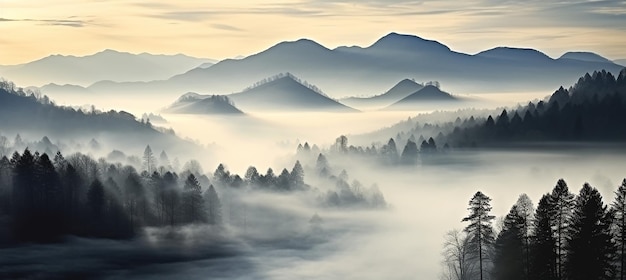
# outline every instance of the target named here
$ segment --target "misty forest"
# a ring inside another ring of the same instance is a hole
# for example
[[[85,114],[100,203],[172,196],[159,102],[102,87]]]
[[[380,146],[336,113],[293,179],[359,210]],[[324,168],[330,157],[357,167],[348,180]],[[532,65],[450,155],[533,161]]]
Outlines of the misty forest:
[[[499,47],[471,54],[454,51],[442,43],[410,35],[389,33],[368,46],[328,48],[312,40],[283,41],[252,55],[219,60],[181,55],[134,54],[107,49],[87,56],[53,55],[22,64],[0,66],[0,279],[396,279],[495,280],[626,279],[626,69],[623,62],[610,60],[592,52],[568,52],[555,59],[535,49]]]

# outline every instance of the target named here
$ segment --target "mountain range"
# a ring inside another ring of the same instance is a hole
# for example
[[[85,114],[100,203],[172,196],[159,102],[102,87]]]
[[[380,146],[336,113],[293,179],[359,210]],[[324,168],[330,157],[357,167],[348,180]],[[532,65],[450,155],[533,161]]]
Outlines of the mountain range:
[[[208,67],[198,67],[164,80],[148,82],[98,82],[82,90],[96,94],[163,94],[170,95],[175,92],[209,92],[219,94],[238,92],[245,86],[277,73],[288,72],[307,79],[326,90],[330,97],[373,95],[384,91],[390,85],[406,77],[412,77],[424,81],[438,81],[451,91],[461,93],[518,92],[543,91],[574,82],[577,78],[585,73],[603,69],[615,73],[619,72],[620,66],[596,54],[579,52],[571,52],[554,59],[537,50],[506,47],[498,47],[475,54],[467,54],[454,51],[441,43],[411,35],[390,33],[367,47],[341,47],[330,49],[308,39],[279,43],[259,53],[239,59],[227,59]],[[64,89],[58,86],[43,87],[44,93],[53,94],[62,93]]]
[[[52,55],[32,62],[16,65],[0,66],[0,76],[12,81],[21,86],[39,86],[50,83],[62,85],[70,84],[74,85],[87,86],[100,81],[106,80],[118,82],[163,80],[197,67],[208,67],[214,64],[216,60],[192,57],[180,54],[174,55],[157,55],[145,53],[133,54],[108,49],[91,55],[81,56]]]

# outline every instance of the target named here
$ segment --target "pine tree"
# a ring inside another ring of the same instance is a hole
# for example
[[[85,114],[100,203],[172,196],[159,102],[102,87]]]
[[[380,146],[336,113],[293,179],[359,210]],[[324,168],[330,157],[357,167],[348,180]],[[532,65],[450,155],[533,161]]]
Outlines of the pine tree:
[[[551,215],[553,206],[550,201],[550,195],[548,194],[543,195],[538,204],[535,214],[535,219],[533,224],[532,247],[532,251],[531,278],[539,280],[551,280],[558,279],[556,276],[556,242],[551,225],[552,216]]]
[[[521,216],[517,205],[513,205],[510,211],[505,218],[504,221],[503,227],[496,240],[495,245],[494,270],[493,273],[495,279],[509,280],[524,279],[525,274],[524,263],[524,236],[520,225],[524,225],[524,217]]]
[[[533,227],[534,211],[534,207],[532,202],[529,197],[525,194],[521,194],[518,199],[515,205],[518,212],[518,214],[521,218],[519,222],[518,226],[522,235],[524,260],[523,264],[524,268],[524,273],[525,279],[530,279],[530,272],[531,260],[530,256],[531,250],[531,236]]]
[[[143,158],[143,166],[144,170],[148,172],[148,174],[151,174],[157,169],[155,168],[156,164],[156,160],[151,148],[150,149],[150,145],[147,145],[144,151]]]
[[[99,222],[103,218],[105,203],[105,196],[104,187],[100,181],[96,178],[91,184],[87,193],[87,204],[91,211],[92,222]]]
[[[197,178],[193,174],[189,174],[185,182],[183,190],[183,210],[185,214],[186,221],[189,223],[194,223],[199,222],[203,220],[203,215],[201,214],[203,211],[203,198],[201,194],[201,187],[198,182]]]
[[[576,200],[576,206],[571,217],[571,235],[568,239],[567,250],[567,278],[574,280],[582,280],[595,279],[600,280],[607,279],[613,279],[612,257],[615,251],[610,230],[612,215],[607,211],[607,207],[602,201],[602,197],[598,190],[585,183]]]
[[[400,160],[403,164],[410,165],[415,165],[417,162],[418,153],[418,149],[416,143],[410,140],[408,140],[402,152]]]
[[[566,278],[563,274],[565,258],[565,248],[569,234],[570,219],[573,211],[575,196],[569,190],[566,183],[563,179],[560,179],[550,195],[550,203],[552,207],[550,215],[552,216],[551,225],[554,230],[556,241],[556,277],[560,279]]]
[[[216,191],[213,185],[210,185],[208,189],[204,192],[204,199],[206,206],[206,214],[208,223],[214,225],[222,225],[222,208],[220,200]]]
[[[290,184],[293,190],[294,189],[303,189],[305,185],[304,180],[304,170],[302,166],[299,161],[296,161],[296,162],[290,174],[291,183]]]
[[[484,273],[486,256],[491,249],[494,242],[493,230],[491,222],[495,217],[489,214],[492,208],[490,205],[491,198],[478,191],[469,202],[469,208],[470,214],[461,221],[470,223],[465,229],[470,239],[471,248],[473,249],[475,254],[477,254],[480,279],[484,279]]]
[[[615,230],[615,238],[617,245],[618,250],[617,255],[619,262],[618,271],[619,279],[624,280],[626,276],[626,179],[624,179],[618,189],[615,193],[616,196],[614,201],[611,206],[611,211],[615,216],[613,221]]]

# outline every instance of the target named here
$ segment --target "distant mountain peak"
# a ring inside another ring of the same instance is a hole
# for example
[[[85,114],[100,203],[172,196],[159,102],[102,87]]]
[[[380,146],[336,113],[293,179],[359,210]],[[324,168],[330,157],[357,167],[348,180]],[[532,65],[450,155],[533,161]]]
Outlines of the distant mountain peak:
[[[561,59],[571,59],[590,62],[591,62],[614,63],[608,59],[597,54],[592,52],[578,51],[570,51],[572,52],[567,52],[560,57],[558,58]]]
[[[271,84],[281,83],[283,81],[291,81],[299,84],[304,87],[308,88],[310,90],[314,91],[314,92],[324,96],[327,96],[323,91],[316,86],[308,83],[308,82],[302,80],[289,72],[284,73],[280,73],[276,75],[262,80],[257,82],[243,91],[253,90],[253,89]]]
[[[378,40],[372,45],[367,48],[374,49],[388,50],[415,51],[444,51],[448,52],[451,51],[448,47],[436,41],[424,39],[420,37],[414,35],[400,34],[395,32],[391,32]]]
[[[322,45],[310,39],[303,38],[295,41],[284,41],[277,44],[265,51],[273,50],[277,50],[284,51],[288,49],[292,49],[302,51],[302,49],[311,50],[318,50],[329,51],[329,49]]]
[[[475,55],[476,56],[496,58],[505,59],[510,59],[527,60],[525,59],[542,60],[546,59],[549,60],[553,60],[544,53],[534,49],[528,48],[524,48],[508,47],[500,46],[502,47],[497,47],[487,50],[481,52]]]

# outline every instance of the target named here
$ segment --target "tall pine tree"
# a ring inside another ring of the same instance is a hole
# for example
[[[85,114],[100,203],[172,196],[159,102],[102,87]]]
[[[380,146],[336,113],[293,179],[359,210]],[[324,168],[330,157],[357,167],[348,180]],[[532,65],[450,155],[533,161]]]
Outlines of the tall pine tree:
[[[554,234],[556,239],[556,275],[557,279],[563,279],[566,277],[563,273],[566,254],[565,249],[569,235],[569,224],[575,202],[574,200],[575,196],[570,192],[566,183],[563,179],[560,179],[550,195],[550,203],[552,207],[550,215],[552,216],[551,225],[554,230]]]
[[[495,245],[494,267],[493,274],[495,280],[521,280],[525,278],[525,273],[524,264],[525,260],[524,251],[524,237],[521,225],[524,225],[524,217],[521,216],[517,205],[513,205],[510,211],[505,217],[503,227],[496,240]]]
[[[626,276],[626,206],[626,179],[624,179],[618,189],[615,193],[616,196],[614,201],[611,206],[611,212],[614,213],[614,218],[613,222],[615,231],[615,238],[618,251],[617,250],[618,268],[618,275],[620,280],[624,280]]]
[[[573,280],[587,280],[592,279],[596,280],[613,279],[612,257],[615,252],[610,231],[612,216],[607,210],[607,206],[602,201],[602,197],[598,190],[585,183],[576,200],[575,208],[571,217],[571,235],[568,239],[567,250],[567,278]]]
[[[476,255],[478,263],[480,279],[484,280],[484,271],[486,267],[486,257],[493,247],[494,241],[494,236],[493,232],[492,221],[495,217],[488,213],[493,209],[490,205],[491,198],[478,191],[469,202],[469,208],[470,214],[461,221],[470,223],[465,229],[468,234],[471,246],[470,246]]]

